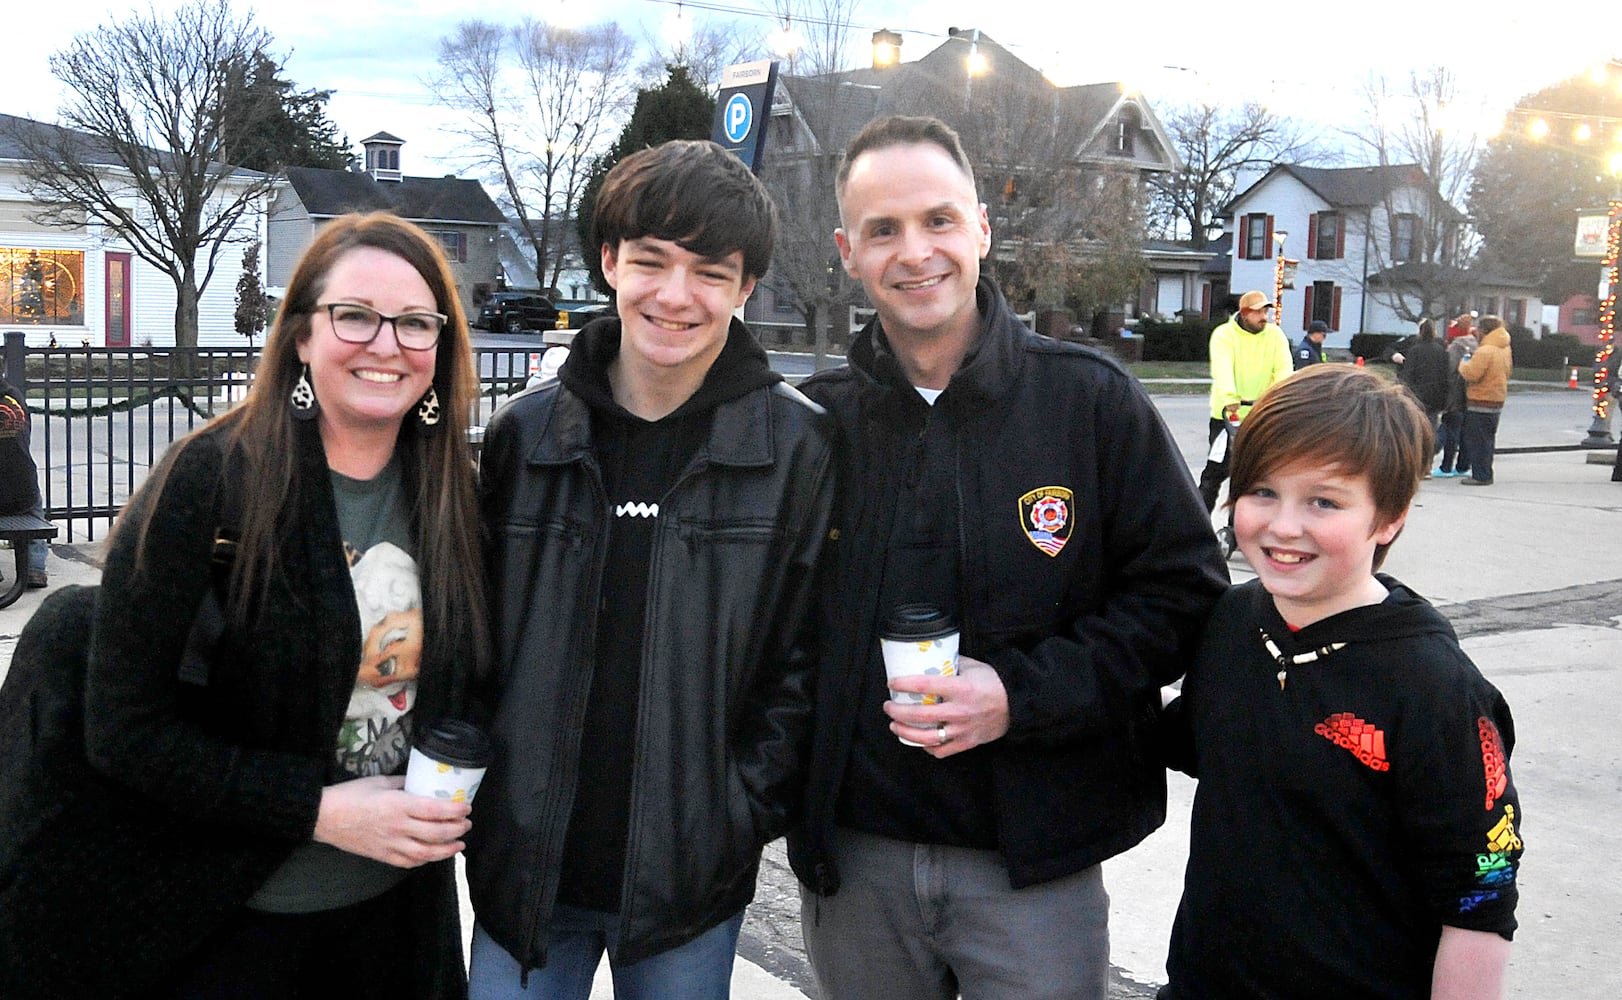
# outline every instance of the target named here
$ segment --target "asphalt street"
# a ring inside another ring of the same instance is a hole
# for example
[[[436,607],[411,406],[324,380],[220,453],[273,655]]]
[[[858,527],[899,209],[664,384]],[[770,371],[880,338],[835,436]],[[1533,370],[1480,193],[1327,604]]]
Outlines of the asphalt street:
[[[1472,491],[1447,478],[1424,482],[1404,533],[1391,550],[1386,569],[1438,605],[1452,619],[1467,652],[1506,696],[1514,712],[1519,737],[1512,763],[1525,814],[1521,832],[1528,847],[1521,875],[1520,931],[1510,960],[1508,996],[1519,999],[1622,997],[1622,968],[1616,961],[1616,942],[1622,939],[1622,889],[1611,863],[1622,851],[1622,770],[1616,767],[1615,706],[1622,703],[1622,485],[1609,482],[1610,466],[1588,464],[1580,451],[1515,451],[1520,448],[1569,447],[1582,439],[1590,420],[1582,393],[1530,392],[1512,394],[1501,424],[1495,486]],[[1105,864],[1112,901],[1113,998],[1148,998],[1163,975],[1165,944],[1178,900],[1193,782],[1172,774],[1169,822],[1141,846]],[[778,844],[770,847],[742,940],[733,996],[752,1000],[815,997],[799,938],[797,893]],[[1197,470],[1205,448],[1205,402],[1202,396],[1158,396],[1155,400],[1191,467]],[[53,545],[49,569],[53,586],[99,580],[100,541]],[[17,634],[44,594],[34,590],[0,614],[0,676],[9,661]],[[1236,582],[1251,575],[1237,555],[1229,565]],[[610,997],[604,978],[594,996]]]

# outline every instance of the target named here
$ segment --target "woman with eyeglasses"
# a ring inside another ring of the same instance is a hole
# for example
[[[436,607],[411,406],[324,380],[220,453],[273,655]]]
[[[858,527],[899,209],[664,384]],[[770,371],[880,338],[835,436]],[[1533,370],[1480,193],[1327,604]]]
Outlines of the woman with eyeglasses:
[[[83,758],[37,796],[38,814],[4,819],[27,842],[0,847],[0,996],[444,998],[466,995],[453,861],[470,826],[468,804],[406,794],[402,780],[413,732],[465,713],[464,692],[486,658],[474,480],[465,427],[476,388],[467,328],[450,272],[435,242],[415,226],[384,213],[339,218],[321,229],[296,268],[245,403],[172,446],[128,504],[109,543],[85,676]]]

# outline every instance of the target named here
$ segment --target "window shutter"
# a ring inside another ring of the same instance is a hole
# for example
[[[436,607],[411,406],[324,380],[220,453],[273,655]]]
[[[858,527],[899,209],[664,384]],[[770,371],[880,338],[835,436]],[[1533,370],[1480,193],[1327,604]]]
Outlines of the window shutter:
[[[1307,238],[1307,247],[1306,258],[1312,259],[1316,257],[1316,251],[1318,220],[1318,213],[1313,213],[1309,215],[1309,222]]]
[[[1332,329],[1337,331],[1341,328],[1340,317],[1341,311],[1342,291],[1341,287],[1337,285],[1333,289],[1330,325]]]
[[[1345,255],[1345,218],[1342,214],[1338,220],[1335,256],[1336,259],[1343,259]]]
[[[1201,285],[1201,315],[1202,319],[1210,319],[1210,312],[1211,288],[1209,283]]]
[[[1248,216],[1241,216],[1239,220],[1238,249],[1236,256],[1239,259],[1248,259],[1249,235],[1249,220]]]
[[[1314,287],[1310,283],[1304,287],[1304,307],[1302,324],[1304,329],[1310,326],[1313,316]]]
[[[1272,259],[1274,254],[1274,246],[1273,242],[1274,232],[1274,216],[1270,214],[1266,216],[1266,225],[1264,245],[1264,253],[1262,259]]]
[[[468,234],[464,232],[457,233],[457,260],[461,263],[466,263],[468,259]]]

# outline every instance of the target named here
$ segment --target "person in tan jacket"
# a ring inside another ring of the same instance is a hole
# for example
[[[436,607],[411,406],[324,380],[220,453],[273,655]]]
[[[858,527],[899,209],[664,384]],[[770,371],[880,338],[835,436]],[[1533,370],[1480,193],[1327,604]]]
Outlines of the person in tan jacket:
[[[1459,365],[1459,372],[1466,384],[1466,408],[1463,425],[1464,450],[1470,455],[1471,473],[1461,481],[1466,485],[1483,486],[1492,484],[1495,437],[1512,370],[1512,355],[1510,338],[1501,318],[1489,315],[1481,318],[1480,344],[1476,351]]]

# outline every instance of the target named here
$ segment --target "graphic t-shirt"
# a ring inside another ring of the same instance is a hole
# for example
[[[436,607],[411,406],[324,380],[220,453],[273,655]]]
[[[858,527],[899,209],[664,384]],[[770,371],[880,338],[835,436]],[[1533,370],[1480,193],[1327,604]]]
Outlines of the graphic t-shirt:
[[[401,773],[408,758],[423,639],[420,580],[414,557],[398,461],[392,460],[375,478],[365,481],[330,472],[346,559],[350,566],[360,621],[361,656],[355,686],[335,741],[335,759],[340,771],[353,778]],[[274,912],[310,912],[347,906],[376,896],[402,881],[406,871],[317,842],[301,846],[250,900],[251,908]]]

